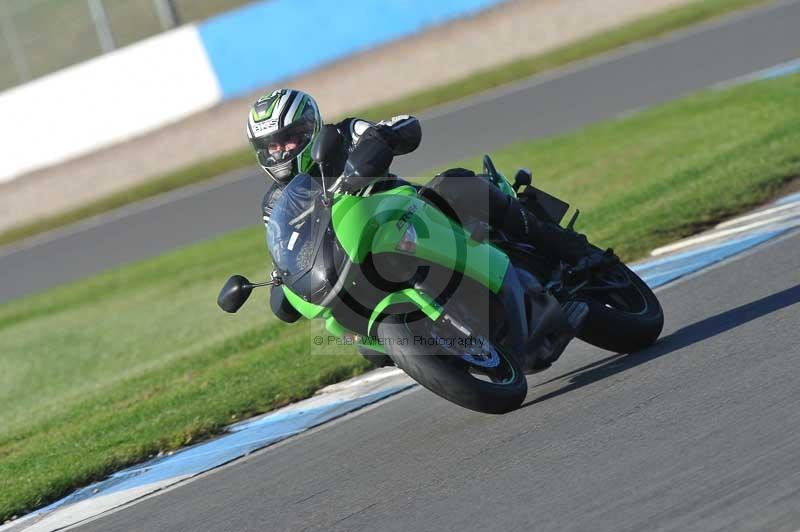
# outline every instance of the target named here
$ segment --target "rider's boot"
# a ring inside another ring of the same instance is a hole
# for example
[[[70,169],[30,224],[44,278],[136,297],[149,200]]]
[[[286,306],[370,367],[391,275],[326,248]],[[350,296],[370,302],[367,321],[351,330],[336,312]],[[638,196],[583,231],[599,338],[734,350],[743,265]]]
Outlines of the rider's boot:
[[[503,230],[546,251],[556,258],[573,266],[577,266],[582,259],[588,259],[593,262],[602,263],[609,262],[613,256],[613,251],[603,252],[589,243],[585,235],[571,230],[565,230],[556,224],[539,220],[529,211],[522,204],[518,199],[506,195],[498,191],[505,199],[506,204],[502,211],[504,216],[499,220],[495,220],[494,226]]]
[[[599,263],[604,252],[593,246],[589,243],[585,235],[571,230],[565,230],[554,224],[547,222],[538,222],[536,226],[536,233],[534,237],[534,243],[562,261],[575,266],[584,258],[596,259]]]

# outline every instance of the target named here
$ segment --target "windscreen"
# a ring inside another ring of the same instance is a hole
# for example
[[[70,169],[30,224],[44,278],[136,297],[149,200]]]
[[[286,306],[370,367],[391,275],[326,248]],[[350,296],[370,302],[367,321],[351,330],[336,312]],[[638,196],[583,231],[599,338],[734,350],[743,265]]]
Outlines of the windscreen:
[[[324,210],[321,200],[323,193],[322,186],[313,178],[306,174],[300,174],[293,179],[285,189],[274,205],[268,226],[267,237],[269,250],[276,268],[289,284],[309,271],[313,266],[320,234],[327,223],[327,217],[322,224],[319,211]]]

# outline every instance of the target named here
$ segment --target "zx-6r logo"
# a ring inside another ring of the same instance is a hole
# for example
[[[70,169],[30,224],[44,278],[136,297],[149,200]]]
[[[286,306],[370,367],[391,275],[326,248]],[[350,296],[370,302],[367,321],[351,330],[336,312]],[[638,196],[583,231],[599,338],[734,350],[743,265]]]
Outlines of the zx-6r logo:
[[[402,230],[404,226],[408,224],[419,206],[415,204],[412,204],[400,218],[396,224],[396,228],[399,230]]]

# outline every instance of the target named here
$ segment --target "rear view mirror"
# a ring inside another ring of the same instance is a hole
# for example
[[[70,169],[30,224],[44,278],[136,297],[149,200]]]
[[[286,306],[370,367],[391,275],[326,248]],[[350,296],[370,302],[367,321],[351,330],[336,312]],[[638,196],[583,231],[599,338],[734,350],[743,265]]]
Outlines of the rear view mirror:
[[[248,279],[240,275],[235,275],[230,277],[221,290],[218,296],[217,303],[222,310],[229,313],[235,313],[239,310],[249,297],[252,291],[253,285]]]
[[[342,150],[343,139],[335,125],[324,125],[321,129],[320,133],[312,146],[311,156],[314,161],[321,164],[340,154]]]

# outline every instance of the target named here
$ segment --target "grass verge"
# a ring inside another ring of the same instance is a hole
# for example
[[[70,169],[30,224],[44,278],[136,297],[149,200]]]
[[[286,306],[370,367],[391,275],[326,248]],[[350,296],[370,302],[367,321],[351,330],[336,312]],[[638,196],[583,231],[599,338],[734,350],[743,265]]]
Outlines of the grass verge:
[[[598,244],[611,245],[626,261],[640,257],[653,248],[695,233],[770,199],[800,177],[800,102],[800,76],[794,76],[752,84],[723,91],[708,91],[624,118],[601,123],[567,135],[531,142],[519,142],[491,155],[498,168],[532,167],[536,186],[568,200],[582,212],[576,227]],[[480,157],[455,163],[475,170],[480,167]]]
[[[665,11],[573,43],[550,52],[514,61],[504,65],[479,72],[458,81],[434,87],[395,101],[365,109],[352,115],[374,120],[405,113],[414,113],[530,76],[613,50],[640,40],[657,37],[679,28],[702,22],[738,10],[764,3],[769,0],[700,0],[694,3]],[[206,180],[226,172],[251,166],[253,162],[252,154],[244,149],[195,164],[185,169],[158,177],[145,183],[90,203],[83,207],[15,227],[0,234],[0,246],[49,230],[118,208],[126,204],[184,186]]]
[[[363,371],[367,366],[357,355],[309,356],[311,325],[282,325],[270,318],[261,291],[236,317],[223,314],[214,304],[217,289],[231,271],[261,278],[265,270],[262,228],[249,228],[30,297],[0,305],[0,404],[0,521],[42,505],[116,469],[214,433],[232,421],[307,396],[323,385]],[[492,154],[501,170],[534,165],[536,184],[574,203],[585,212],[578,225],[598,244],[614,246],[626,259],[763,201],[800,172],[800,75],[715,92],[706,92],[622,119],[607,122],[555,138],[517,144]],[[478,158],[459,164],[478,167]]]

